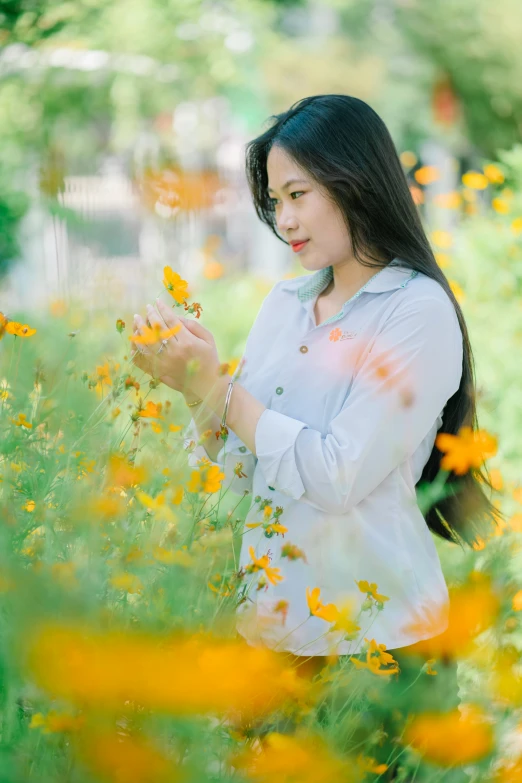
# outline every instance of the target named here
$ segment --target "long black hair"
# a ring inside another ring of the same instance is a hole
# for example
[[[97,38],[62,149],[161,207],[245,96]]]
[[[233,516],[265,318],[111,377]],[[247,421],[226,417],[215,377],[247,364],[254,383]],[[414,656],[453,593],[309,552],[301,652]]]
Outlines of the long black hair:
[[[309,96],[296,102],[286,111],[268,118],[275,121],[271,127],[246,145],[246,175],[257,215],[284,242],[276,227],[275,211],[268,193],[267,157],[275,143],[323,187],[342,213],[351,239],[354,257],[364,266],[382,268],[397,256],[409,267],[437,281],[445,291],[455,307],[463,337],[463,363],[460,387],[446,403],[440,432],[456,435],[463,425],[478,430],[475,385],[475,366],[466,324],[461,309],[445,276],[436,262],[394,144],[385,123],[369,105],[355,97],[337,94]],[[493,490],[485,465],[478,469],[472,468],[462,476],[450,471],[445,484],[443,498],[433,503],[424,516],[430,530],[442,538],[457,543],[480,544],[480,536],[487,535],[504,516],[483,491],[485,486]],[[440,469],[441,452],[435,444],[417,485],[432,484]]]

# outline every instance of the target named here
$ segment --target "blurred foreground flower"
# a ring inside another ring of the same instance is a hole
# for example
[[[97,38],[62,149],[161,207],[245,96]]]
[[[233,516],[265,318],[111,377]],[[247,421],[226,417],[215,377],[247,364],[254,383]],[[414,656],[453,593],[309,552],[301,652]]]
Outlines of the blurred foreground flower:
[[[225,713],[239,709],[244,715],[264,715],[279,707],[292,698],[304,695],[310,686],[295,675],[295,670],[285,668],[278,656],[266,648],[252,647],[241,641],[231,641],[202,633],[189,636],[178,634],[168,636],[119,631],[102,632],[84,627],[47,624],[25,633],[22,644],[27,667],[37,684],[53,698],[63,698],[79,706],[119,711],[129,699],[147,709],[173,714]]]
[[[435,443],[438,449],[445,454],[440,463],[441,470],[452,470],[459,475],[466,473],[471,467],[479,468],[486,459],[494,456],[497,452],[497,438],[491,435],[485,430],[474,431],[468,426],[462,426],[457,435],[442,433],[437,436]]]

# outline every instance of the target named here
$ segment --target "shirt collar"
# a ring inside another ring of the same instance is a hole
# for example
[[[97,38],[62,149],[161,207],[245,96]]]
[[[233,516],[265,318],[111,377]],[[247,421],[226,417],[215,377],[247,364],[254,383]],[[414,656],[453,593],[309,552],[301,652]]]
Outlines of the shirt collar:
[[[419,273],[404,264],[402,260],[396,257],[384,269],[377,270],[376,274],[364,288],[364,292],[375,293],[380,293],[393,290],[405,286],[408,281]],[[301,302],[309,301],[323,291],[333,278],[333,267],[329,266],[306,276],[304,282],[296,286],[295,278],[285,282],[282,288],[296,293]]]

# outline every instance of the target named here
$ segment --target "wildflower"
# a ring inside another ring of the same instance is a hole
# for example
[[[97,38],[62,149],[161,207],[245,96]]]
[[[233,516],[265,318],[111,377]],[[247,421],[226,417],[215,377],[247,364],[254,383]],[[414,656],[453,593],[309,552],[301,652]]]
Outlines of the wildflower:
[[[513,596],[512,601],[512,607],[514,611],[522,611],[522,590],[520,590]]]
[[[338,610],[334,621],[330,628],[330,632],[343,631],[345,639],[355,639],[360,628],[356,623],[354,619],[354,604],[352,600],[348,600],[342,604]]]
[[[120,334],[124,331],[126,324],[124,323],[126,322],[121,319],[117,319],[116,324],[116,329]]]
[[[405,730],[404,743],[411,746],[427,761],[445,767],[474,763],[491,753],[494,746],[494,738],[492,726],[484,710],[477,705],[466,705],[465,713],[461,714],[458,708],[445,713],[428,712],[416,715]],[[450,736],[452,742],[447,742]]]
[[[462,426],[456,436],[445,432],[438,435],[434,444],[446,455],[441,459],[440,466],[443,470],[452,470],[459,475],[465,474],[472,467],[479,468],[484,460],[495,455],[497,451],[497,438],[491,435],[485,430],[474,431],[468,426]]]
[[[363,773],[366,772],[379,775],[383,774],[388,769],[388,765],[383,763],[379,764],[374,758],[370,757],[364,757],[361,753],[357,758],[356,762],[359,767]]]
[[[431,675],[437,675],[436,671],[432,669],[432,665],[434,664],[436,659],[433,658],[426,661],[426,674]]]
[[[510,211],[510,205],[506,200],[499,197],[495,197],[497,198],[492,199],[492,206],[495,211],[500,214],[508,214]]]
[[[0,339],[2,339],[5,333],[8,320],[2,312],[0,312]]]
[[[143,408],[138,412],[138,416],[144,418],[151,418],[162,419],[161,413],[162,407],[162,403],[155,403],[149,400],[146,404],[145,408]]]
[[[273,651],[250,646],[244,642],[216,637],[202,629],[200,633],[189,636],[175,632],[169,635],[132,631],[102,631],[84,626],[70,626],[54,624],[32,624],[23,637],[27,666],[37,685],[57,698],[88,707],[121,710],[125,701],[135,702],[145,709],[174,714],[202,714],[206,712],[229,713],[236,709],[253,716],[271,713],[292,698],[306,693],[309,689],[306,683],[292,677],[284,663]]]
[[[452,291],[456,298],[459,303],[463,301],[465,296],[464,291],[458,282],[454,280],[449,280],[449,284]]]
[[[96,366],[95,381],[94,387],[97,393],[100,394],[103,392],[103,386],[112,386],[112,381],[110,377],[109,366],[108,362],[105,362],[105,364],[100,366]]]
[[[23,324],[13,321],[9,321],[5,326],[5,331],[10,334],[20,337],[29,337],[35,334],[37,330],[32,328],[28,324]]]
[[[114,575],[109,581],[112,586],[125,592],[130,593],[141,593],[143,590],[143,585],[140,579],[135,575],[123,571],[122,573]]]
[[[518,234],[522,232],[522,217],[518,217],[514,219],[513,220],[511,224],[511,229],[513,233]]]
[[[297,547],[297,546],[290,543],[286,543],[281,549],[281,557],[288,557],[289,560],[295,560],[301,557],[306,564],[308,562],[306,558],[305,552]]]
[[[365,668],[375,674],[382,676],[388,676],[399,672],[399,668],[397,662],[390,653],[385,652],[386,645],[376,643],[375,639],[369,640],[365,638],[365,641],[369,644],[366,654],[366,661],[364,662],[352,656],[350,659],[358,669]],[[396,664],[390,668],[382,668],[386,664]]]
[[[353,767],[353,761],[336,755],[331,751],[323,738],[301,730],[292,736],[271,732],[265,737],[260,752],[250,749],[238,752],[232,756],[231,760],[235,768],[242,770],[248,779],[261,782],[272,781],[279,783],[292,783],[297,780],[301,783],[336,783],[341,780],[347,783],[353,783],[360,779]]]
[[[422,185],[427,185],[433,182],[438,180],[440,177],[440,172],[438,168],[434,166],[423,166],[417,170],[414,174],[414,176],[417,182]]]
[[[41,728],[43,733],[59,733],[76,731],[82,727],[84,723],[84,718],[82,715],[76,716],[66,712],[59,712],[52,710],[45,716],[41,713],[34,713],[28,728]]]
[[[11,420],[16,426],[21,427],[28,429],[31,429],[33,425],[28,421],[24,413],[19,413],[17,419],[11,419]]]
[[[473,171],[469,171],[462,175],[462,183],[468,188],[475,190],[483,190],[488,186],[489,182],[487,177],[482,173]]]
[[[177,303],[182,304],[188,299],[188,282],[182,279],[180,275],[172,270],[171,266],[164,266],[164,276],[163,283],[166,289],[171,295]]]
[[[154,514],[167,520],[174,523],[177,519],[174,513],[167,504],[165,495],[162,493],[155,498],[142,491],[138,491],[136,496],[140,503],[147,508],[147,511],[154,512]]]
[[[170,551],[162,547],[154,547],[153,554],[154,558],[160,562],[170,565],[179,565],[185,567],[190,567],[194,565],[194,557],[185,549],[181,549],[177,551]]]
[[[376,583],[370,583],[366,580],[361,580],[359,581],[355,580],[355,581],[361,592],[365,593],[379,603],[382,603],[389,600],[389,597],[379,594],[377,591],[378,588]]]
[[[483,167],[484,174],[492,184],[501,184],[505,181],[505,176],[498,166],[494,164],[488,164]]]
[[[400,160],[403,166],[410,168],[417,164],[418,159],[417,156],[414,152],[409,150],[404,150],[400,155]]]
[[[83,763],[90,771],[96,781],[101,779],[121,783],[148,783],[153,780],[157,783],[177,783],[182,778],[178,774],[175,766],[148,740],[141,736],[125,734],[121,731],[91,730],[82,734],[76,746]]]
[[[277,613],[281,614],[282,618],[282,625],[286,625],[287,613],[288,615],[289,602],[284,599],[279,599],[276,603],[272,611],[277,614]]]
[[[22,507],[22,509],[27,511],[31,513],[34,511],[36,505],[34,500],[28,500]]]
[[[143,483],[147,477],[147,473],[146,468],[142,466],[136,467],[123,456],[116,454],[112,454],[109,458],[107,469],[107,478],[106,480],[108,485],[127,486],[131,486]]]
[[[337,607],[332,603],[325,605],[319,600],[320,588],[316,587],[311,590],[307,586],[306,591],[306,595],[310,616],[316,616],[328,622],[332,622],[336,620],[338,613]]]
[[[443,249],[447,249],[452,246],[453,240],[452,236],[449,232],[442,230],[434,230],[431,234],[431,238],[433,243],[437,246]]]
[[[193,493],[198,493],[202,492],[206,494],[218,492],[221,488],[222,481],[226,477],[218,465],[203,465],[200,469],[192,472],[187,487],[188,492]]]
[[[179,332],[182,327],[178,324],[170,329],[162,329],[160,325],[155,324],[151,327],[145,324],[141,328],[142,333],[129,336],[129,339],[136,344],[150,345],[165,339],[167,340]]]
[[[450,209],[457,209],[461,206],[462,202],[462,198],[461,194],[456,191],[440,194],[435,195],[433,199],[433,203],[437,206],[441,208]]]
[[[256,557],[254,547],[250,546],[249,548],[249,552],[252,562],[245,567],[245,571],[248,573],[257,572],[255,571],[263,570],[269,582],[274,585],[285,578],[280,574],[280,570],[281,569],[269,566],[270,561],[268,553],[259,558]]]
[[[425,605],[415,620],[403,629],[405,633],[413,633],[422,639],[404,649],[405,654],[419,654],[428,658],[442,658],[448,660],[455,657],[470,654],[473,649],[475,637],[494,624],[498,616],[500,604],[498,596],[492,587],[490,576],[473,570],[465,584],[449,588],[449,613],[447,604]],[[440,628],[445,626],[444,632],[440,633]]]

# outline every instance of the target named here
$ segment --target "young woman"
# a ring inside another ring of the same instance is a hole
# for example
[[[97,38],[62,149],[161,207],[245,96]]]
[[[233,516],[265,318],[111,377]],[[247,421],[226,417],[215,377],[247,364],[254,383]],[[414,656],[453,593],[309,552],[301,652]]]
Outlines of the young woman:
[[[308,274],[277,282],[263,302],[247,340],[242,371],[236,378],[218,376],[219,361],[211,333],[197,322],[177,318],[167,306],[147,307],[148,320],[166,327],[182,324],[181,331],[151,356],[137,354],[136,364],[150,371],[153,360],[161,365],[154,373],[182,392],[195,412],[191,432],[219,431],[225,411],[229,440],[193,451],[224,467],[236,493],[251,489],[254,499],[245,522],[263,522],[266,508],[283,510],[276,521],[287,529],[284,537],[260,527],[244,529],[240,565],[244,568],[265,555],[282,578],[267,581],[266,589],[252,590],[238,608],[238,632],[252,644],[262,643],[304,665],[310,675],[319,669],[332,650],[341,655],[360,651],[364,638],[372,638],[392,652],[443,632],[447,626],[448,592],[431,532],[447,540],[470,543],[500,516],[483,489],[491,483],[479,470],[447,475],[447,494],[423,515],[416,503],[416,485],[433,482],[440,468],[441,453],[434,443],[438,432],[456,434],[464,424],[477,429],[472,351],[462,312],[430,248],[395,148],[385,124],[370,106],[355,97],[333,94],[307,97],[273,118],[271,127],[247,145],[246,172],[257,215],[280,239],[290,245]],[[318,587],[322,604],[351,602],[358,610],[367,598],[362,579],[369,583],[373,610],[359,615],[360,634],[348,641],[343,630],[330,633],[328,621],[310,612],[311,589]],[[190,358],[200,358],[202,371],[187,379],[186,368]],[[237,460],[242,461],[244,477],[233,475]],[[145,322],[138,316],[134,321],[138,332]]]

